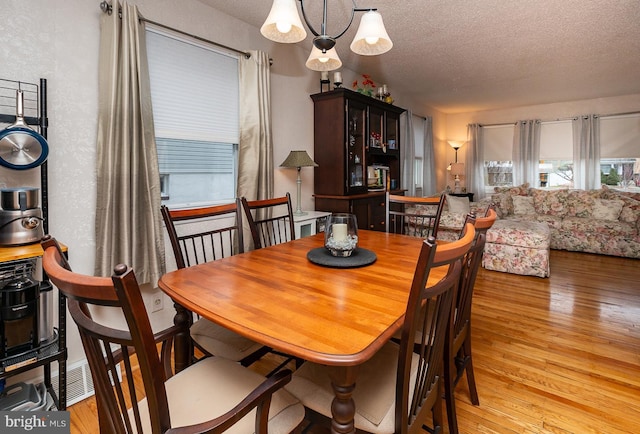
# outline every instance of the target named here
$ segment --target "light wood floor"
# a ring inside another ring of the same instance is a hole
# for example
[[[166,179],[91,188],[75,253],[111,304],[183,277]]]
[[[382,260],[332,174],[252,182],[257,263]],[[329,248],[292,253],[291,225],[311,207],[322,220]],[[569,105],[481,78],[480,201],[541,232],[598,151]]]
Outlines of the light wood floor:
[[[477,281],[473,309],[473,352],[476,378],[481,406],[471,406],[464,378],[460,383],[456,392],[459,429],[461,434],[492,433],[574,433],[632,434],[640,431],[640,261],[596,255],[556,251],[551,252],[551,278],[543,279],[481,270]],[[97,433],[97,416],[94,399],[90,398],[71,407],[71,433],[84,434]],[[254,368],[265,373],[273,360],[268,360]]]

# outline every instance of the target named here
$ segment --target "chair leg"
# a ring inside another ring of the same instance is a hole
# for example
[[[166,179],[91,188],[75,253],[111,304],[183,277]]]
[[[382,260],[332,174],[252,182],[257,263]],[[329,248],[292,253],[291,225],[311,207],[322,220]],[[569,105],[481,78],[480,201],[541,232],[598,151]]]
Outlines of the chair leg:
[[[471,342],[470,335],[467,335],[462,347],[465,354],[466,364],[465,370],[470,394],[470,398],[473,405],[479,405],[479,400],[476,385],[473,367],[473,361],[471,353]]]
[[[444,397],[446,408],[448,425],[450,434],[458,434],[457,420],[455,406],[455,397],[454,393],[455,385],[454,381],[457,370],[452,357],[447,357],[444,363],[444,377],[442,382],[444,389]]]

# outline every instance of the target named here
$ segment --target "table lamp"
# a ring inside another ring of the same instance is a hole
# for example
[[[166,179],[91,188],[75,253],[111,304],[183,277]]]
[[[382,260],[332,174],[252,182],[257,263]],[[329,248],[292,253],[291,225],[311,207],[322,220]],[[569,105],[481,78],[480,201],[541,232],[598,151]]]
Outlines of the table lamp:
[[[290,151],[290,153],[280,167],[295,168],[297,169],[297,189],[296,208],[293,213],[296,217],[308,214],[301,210],[301,177],[300,173],[301,167],[319,167],[304,150],[297,150],[295,151]]]
[[[454,193],[461,193],[460,182],[460,176],[464,174],[465,170],[464,163],[457,163],[457,162],[451,164],[451,175],[453,175],[455,180]]]

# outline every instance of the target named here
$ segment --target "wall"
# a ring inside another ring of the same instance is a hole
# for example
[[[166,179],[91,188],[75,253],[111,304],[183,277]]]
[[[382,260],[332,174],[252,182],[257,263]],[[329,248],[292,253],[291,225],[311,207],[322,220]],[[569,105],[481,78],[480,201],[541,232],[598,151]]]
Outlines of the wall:
[[[49,171],[50,233],[69,246],[71,264],[78,273],[93,274],[95,254],[94,217],[96,190],[95,159],[98,101],[98,59],[101,13],[99,0],[69,0],[53,2],[49,0],[4,0],[0,9],[3,30],[0,35],[3,63],[0,77],[7,79],[38,83],[40,78],[48,79],[48,100],[49,120],[48,141],[51,147],[48,162]],[[313,105],[308,95],[319,92],[319,73],[307,70],[304,65],[309,52],[297,46],[272,43],[261,36],[258,29],[223,14],[195,0],[138,0],[134,1],[145,18],[239,49],[257,49],[267,51],[274,60],[271,74],[275,179],[275,195],[282,195],[289,190],[295,199],[296,183],[296,170],[277,168],[291,150],[306,150],[313,158]],[[8,186],[31,185],[39,179],[34,172],[4,170],[0,169],[0,183]],[[313,209],[313,169],[302,169],[302,209]],[[84,357],[75,326],[70,323],[68,341],[70,363]],[[150,315],[155,329],[170,324],[173,313],[170,301],[165,299],[163,311]],[[355,72],[343,69],[344,83],[350,83],[357,76]],[[401,95],[393,94],[400,106],[405,99]],[[153,295],[149,288],[142,293],[149,300]],[[105,312],[106,321],[114,319]]]

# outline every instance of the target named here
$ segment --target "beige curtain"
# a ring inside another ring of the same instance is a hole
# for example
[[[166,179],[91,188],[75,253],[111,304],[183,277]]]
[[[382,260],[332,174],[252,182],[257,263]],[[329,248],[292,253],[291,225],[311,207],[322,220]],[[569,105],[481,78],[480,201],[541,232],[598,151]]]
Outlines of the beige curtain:
[[[245,197],[249,200],[263,199],[273,197],[274,183],[273,146],[271,124],[270,73],[269,57],[267,53],[256,51],[250,51],[251,58],[241,57],[239,64],[240,132],[237,197]],[[245,249],[251,249],[251,233],[245,231]]]
[[[99,110],[97,144],[97,195],[95,228],[96,242],[96,258],[95,271],[97,275],[110,276],[118,263],[125,263],[133,268],[140,283],[156,284],[164,269],[164,247],[160,211],[160,182],[153,123],[144,27],[140,22],[137,7],[124,2],[120,7],[122,18],[117,15],[118,7],[114,3],[113,14],[102,16],[99,67]]]

